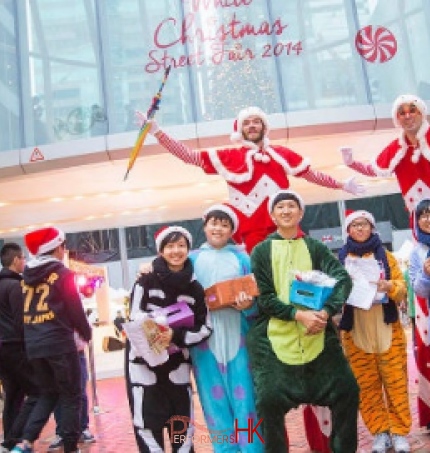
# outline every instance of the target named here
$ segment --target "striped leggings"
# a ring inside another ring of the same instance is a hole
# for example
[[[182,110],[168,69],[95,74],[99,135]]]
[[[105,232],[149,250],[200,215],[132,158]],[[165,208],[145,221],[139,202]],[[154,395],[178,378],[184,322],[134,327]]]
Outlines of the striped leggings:
[[[393,329],[391,346],[385,353],[366,353],[355,345],[349,332],[342,332],[342,340],[345,352],[360,388],[360,411],[363,421],[372,435],[388,431],[393,434],[404,435],[409,433],[411,425],[411,417],[409,404],[408,389],[406,345],[406,340],[402,325],[398,321],[391,325]]]

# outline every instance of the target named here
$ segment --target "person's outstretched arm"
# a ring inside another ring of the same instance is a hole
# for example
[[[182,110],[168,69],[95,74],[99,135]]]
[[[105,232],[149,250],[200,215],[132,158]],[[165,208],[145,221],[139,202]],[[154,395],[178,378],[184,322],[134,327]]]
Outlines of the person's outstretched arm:
[[[357,183],[354,177],[352,177],[343,182],[338,181],[329,175],[319,171],[309,168],[299,176],[303,178],[309,182],[317,184],[326,187],[336,189],[341,189],[346,191],[355,195],[361,195],[365,193],[365,189],[362,185]]]
[[[353,155],[352,148],[348,147],[343,147],[339,149],[341,151],[344,164],[350,168],[366,176],[377,176],[377,175],[373,167],[370,163],[366,164],[359,162],[354,160]]]
[[[155,136],[160,144],[165,148],[172,154],[184,162],[190,164],[203,168],[203,162],[200,153],[188,147],[182,143],[174,139],[166,133],[160,130],[155,134]]]
[[[182,143],[177,141],[160,129],[158,123],[153,119],[147,120],[146,115],[136,110],[136,117],[139,127],[142,127],[145,123],[149,123],[149,133],[155,137],[162,146],[175,156],[185,163],[195,165],[203,168],[203,162],[199,152],[191,149]]]

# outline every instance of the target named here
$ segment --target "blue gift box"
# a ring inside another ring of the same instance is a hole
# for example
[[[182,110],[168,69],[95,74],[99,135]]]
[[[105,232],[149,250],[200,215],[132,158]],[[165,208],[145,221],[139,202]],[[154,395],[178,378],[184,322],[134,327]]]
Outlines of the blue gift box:
[[[290,290],[290,301],[295,304],[299,305],[315,310],[321,310],[325,302],[332,292],[333,288],[332,287],[318,286],[305,282],[297,280],[293,280]]]

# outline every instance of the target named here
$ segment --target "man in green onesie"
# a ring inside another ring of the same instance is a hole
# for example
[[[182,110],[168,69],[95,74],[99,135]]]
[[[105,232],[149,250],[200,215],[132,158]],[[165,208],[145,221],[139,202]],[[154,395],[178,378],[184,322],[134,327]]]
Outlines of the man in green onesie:
[[[326,246],[317,240],[304,235],[299,225],[304,213],[304,203],[300,195],[290,190],[281,190],[272,195],[268,202],[269,212],[278,229],[255,247],[251,256],[251,262],[260,292],[258,303],[260,315],[248,334],[248,345],[256,391],[257,412],[261,419],[266,453],[277,453],[288,450],[284,433],[284,415],[301,404],[309,404],[329,407],[332,415],[332,432],[330,438],[330,446],[333,453],[355,453],[357,449],[358,386],[340,345],[331,317],[340,311],[352,288],[352,282],[347,272]],[[336,279],[336,285],[320,311],[293,304],[290,300],[290,287],[296,271],[303,271],[319,270]]]

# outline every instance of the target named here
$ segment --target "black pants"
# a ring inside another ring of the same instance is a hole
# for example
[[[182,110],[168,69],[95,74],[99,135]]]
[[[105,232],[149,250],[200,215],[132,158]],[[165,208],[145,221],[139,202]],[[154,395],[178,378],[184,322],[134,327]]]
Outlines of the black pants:
[[[81,433],[86,430],[89,426],[89,408],[87,392],[88,370],[87,361],[84,351],[79,352],[79,357],[81,368],[81,401],[80,424],[80,431]],[[60,405],[57,405],[54,411],[54,416],[56,423],[56,434],[63,437],[60,431],[61,421],[61,409]]]
[[[38,387],[35,381],[32,368],[26,356],[24,343],[3,343],[0,349],[0,379],[2,382],[5,396],[2,421],[3,421],[4,440],[2,444],[5,448],[12,449],[22,435],[22,431],[36,403],[39,393]]]
[[[70,453],[77,450],[77,444],[80,434],[80,406],[81,390],[80,367],[79,359],[77,350],[69,353],[50,357],[34,359],[31,361],[40,390],[41,394],[32,412],[24,429],[22,438],[31,442],[37,439],[55,407],[58,403],[61,408],[62,417],[60,431],[62,435],[64,443],[64,453]]]
[[[127,391],[130,406],[137,445],[139,453],[147,453],[164,451],[164,445],[163,428],[167,427],[169,434],[169,442],[174,453],[179,451],[193,453],[192,438],[194,430],[190,420],[192,416],[192,393],[189,381],[190,364],[184,357],[182,352],[171,355],[166,363],[150,369],[145,363],[135,363],[129,359],[130,349],[128,341],[126,347],[126,363],[125,372]],[[175,383],[176,375],[183,373],[187,377],[185,383],[183,378]],[[181,373],[176,372],[181,369]]]

